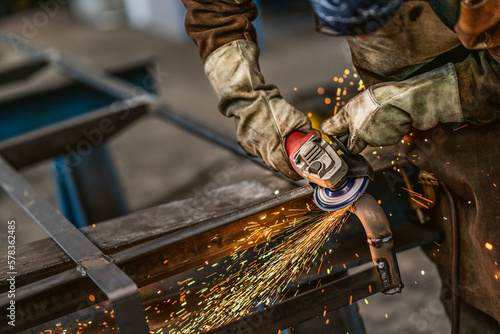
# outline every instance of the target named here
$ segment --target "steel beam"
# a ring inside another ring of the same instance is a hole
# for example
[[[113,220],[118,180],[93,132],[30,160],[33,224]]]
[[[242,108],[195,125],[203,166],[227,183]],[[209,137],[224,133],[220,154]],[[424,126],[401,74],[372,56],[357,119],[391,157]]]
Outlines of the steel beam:
[[[253,180],[236,183],[204,193],[199,196],[169,203],[112,219],[93,226],[84,227],[79,230],[102,251],[107,254],[112,254],[148,241],[216,217],[224,215],[239,209],[265,200],[275,196],[275,190],[284,193],[294,188],[289,183],[275,178],[271,174]],[[20,246],[15,250],[18,260],[16,281],[19,287],[73,268],[72,260],[49,238]],[[0,293],[8,290],[7,276],[5,274],[8,270],[6,261],[0,261]]]
[[[260,219],[260,214],[266,210],[272,209],[285,203],[291,208],[298,207],[304,208],[304,201],[312,203],[312,198],[308,197],[311,192],[310,186],[293,190],[278,197],[217,217],[199,222],[183,229],[112,255],[118,264],[136,281],[139,286],[143,286],[203,264],[207,259],[212,261],[231,254],[234,250],[235,240],[249,236],[245,229],[249,219]],[[52,303],[55,297],[64,302],[66,312],[76,311],[79,307],[86,306],[89,292],[95,294],[98,302],[106,298],[88,283],[91,282],[73,272],[59,274],[54,277],[45,279],[41,282],[36,282],[18,289],[17,301],[20,312],[29,312],[30,317],[19,316],[20,320],[25,317],[27,329],[37,324],[42,320],[38,316],[47,321],[47,315],[44,311],[44,306]],[[9,302],[5,293],[0,296],[0,305]],[[24,321],[20,321],[18,328],[24,328]],[[221,235],[218,239],[214,240],[214,234]],[[252,247],[249,245],[243,245],[242,249]],[[266,223],[270,225],[275,224],[274,220]],[[169,260],[168,266],[164,264],[165,259]],[[289,202],[296,199],[296,203]],[[39,303],[32,303],[35,299]]]

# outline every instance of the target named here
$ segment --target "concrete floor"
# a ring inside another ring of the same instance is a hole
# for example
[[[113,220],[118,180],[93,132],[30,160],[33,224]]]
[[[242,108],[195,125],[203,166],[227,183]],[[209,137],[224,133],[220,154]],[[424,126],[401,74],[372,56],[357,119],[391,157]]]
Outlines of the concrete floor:
[[[204,74],[195,46],[190,42],[177,42],[143,32],[124,28],[109,32],[98,32],[92,28],[76,22],[65,11],[61,11],[26,39],[39,46],[55,48],[76,61],[89,66],[104,68],[146,56],[153,56],[157,63],[156,71],[159,82],[158,90],[164,101],[178,108],[192,112],[234,133],[233,122],[221,116],[217,110],[217,100]],[[111,141],[112,154],[131,209],[136,210],[172,200],[194,196],[203,183],[209,181],[211,172],[219,170],[229,159],[236,159],[244,169],[231,182],[252,178],[268,172],[217,147],[203,141],[155,118],[146,118],[139,121]],[[278,20],[263,22],[261,36],[265,36],[262,43],[261,68],[267,81],[277,84],[285,98],[291,100],[297,92],[314,89],[350,67],[347,45],[343,39],[334,39],[315,33],[309,18],[295,17],[292,25]],[[368,333],[436,333],[449,332],[450,324],[439,302],[440,283],[436,269],[418,248],[398,254],[403,279],[406,285],[403,294],[396,296],[375,295],[359,303]],[[26,243],[45,237],[45,233],[9,198],[4,193],[0,193],[1,230],[0,235],[1,240],[6,240],[6,219],[15,218],[17,222],[18,243]],[[22,171],[27,180],[50,201],[55,202],[49,163],[45,162]],[[29,12],[13,17],[0,20],[0,28],[23,36],[26,20],[32,20],[36,12]],[[11,56],[5,55],[0,60],[0,64],[10,61]],[[47,77],[34,78],[42,83]]]

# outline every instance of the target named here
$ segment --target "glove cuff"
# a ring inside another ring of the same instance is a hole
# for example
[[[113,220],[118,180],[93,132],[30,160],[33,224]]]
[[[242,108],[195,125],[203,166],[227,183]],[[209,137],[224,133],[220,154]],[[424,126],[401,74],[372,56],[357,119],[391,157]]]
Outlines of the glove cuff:
[[[372,91],[374,97],[381,105],[388,104],[405,111],[411,115],[412,120],[412,124],[416,129],[426,130],[435,126],[439,123],[456,122],[463,122],[464,120],[460,102],[458,82],[454,66],[450,63],[444,66],[431,71],[401,82],[384,84],[373,86]]]
[[[257,45],[251,41],[241,40],[235,40],[220,47],[209,55],[204,65],[205,73],[217,94],[221,100],[232,97],[235,93],[252,92],[257,87],[264,85],[264,79],[260,72],[258,61],[260,51]]]

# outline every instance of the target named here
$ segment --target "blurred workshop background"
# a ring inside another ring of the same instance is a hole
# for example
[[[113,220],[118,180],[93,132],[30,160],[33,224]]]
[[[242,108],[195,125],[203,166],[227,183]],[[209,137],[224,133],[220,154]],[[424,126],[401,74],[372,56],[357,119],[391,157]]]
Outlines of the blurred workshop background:
[[[233,120],[224,118],[217,110],[217,99],[204,74],[197,49],[185,34],[183,24],[185,10],[179,0],[1,0],[0,5],[0,28],[41,49],[55,49],[72,61],[92,68],[116,71],[144,61],[151,64],[148,68],[155,81],[150,84],[166,103],[178,109],[194,113],[234,134]],[[112,139],[109,146],[128,207],[134,211],[199,194],[230,161],[239,164],[241,172],[224,181],[228,184],[264,175],[270,172],[154,117],[144,117]],[[333,113],[335,93],[331,88],[334,78],[353,71],[348,46],[344,39],[325,36],[315,33],[312,15],[307,0],[268,0],[259,2],[261,15],[256,23],[261,47],[261,68],[267,82],[275,83],[279,87],[284,98],[317,114]],[[394,296],[375,295],[359,303],[367,333],[435,333],[450,332],[450,323],[439,301],[440,281],[435,267],[418,247],[398,254],[402,277],[406,286],[402,294]],[[15,218],[17,222],[18,245],[48,237],[5,193],[0,192],[1,240],[6,240],[6,219]],[[69,81],[50,68],[25,80],[0,87],[0,104],[15,96],[26,96],[43,88],[63,86]],[[50,162],[46,161],[22,170],[28,181],[52,203],[56,203],[55,185]],[[22,55],[0,46],[0,68],[4,69],[18,62]],[[35,109],[31,117],[37,117]],[[19,122],[29,121],[23,117]],[[0,124],[0,131],[6,130]]]

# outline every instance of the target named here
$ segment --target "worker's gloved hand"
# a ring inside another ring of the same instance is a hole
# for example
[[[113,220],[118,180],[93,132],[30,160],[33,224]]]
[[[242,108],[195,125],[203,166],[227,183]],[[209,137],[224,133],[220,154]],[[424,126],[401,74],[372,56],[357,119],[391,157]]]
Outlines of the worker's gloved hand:
[[[321,126],[322,132],[328,135],[340,136],[349,132],[349,137],[347,147],[352,153],[360,153],[367,145],[374,146],[383,146],[396,144],[409,130],[411,126],[421,130],[426,130],[435,126],[440,122],[463,122],[463,116],[460,103],[457,77],[452,63],[407,80],[399,82],[391,82],[374,85],[367,90],[352,99],[333,117],[324,121]]]
[[[244,150],[250,155],[258,157],[272,169],[280,172],[291,179],[297,179],[301,178],[294,170],[289,161],[285,147],[286,138],[291,132],[298,130],[307,133],[319,133],[312,129],[309,119],[302,113],[284,100],[276,86],[269,84],[265,84],[264,79],[260,72],[258,62],[259,49],[253,42],[242,40],[236,40],[217,49],[208,57],[205,63],[205,72],[215,90],[220,97],[219,110],[227,117],[235,116],[236,122],[237,140]]]

